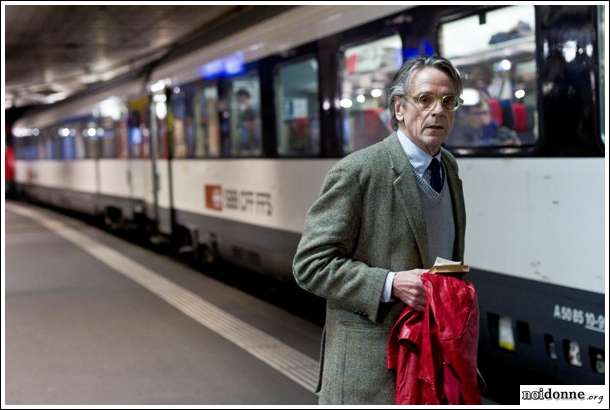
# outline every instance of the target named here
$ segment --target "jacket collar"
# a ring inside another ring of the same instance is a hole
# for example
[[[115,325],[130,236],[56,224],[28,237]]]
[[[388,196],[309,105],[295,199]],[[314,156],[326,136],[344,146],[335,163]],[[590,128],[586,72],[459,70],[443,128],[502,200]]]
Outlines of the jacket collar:
[[[422,266],[428,259],[428,241],[426,227],[419,195],[414,171],[399,141],[396,132],[385,139],[386,150],[389,156],[390,165],[394,173],[394,177],[392,184],[399,194],[398,196],[403,210],[407,217],[408,222],[414,234],[421,259]]]

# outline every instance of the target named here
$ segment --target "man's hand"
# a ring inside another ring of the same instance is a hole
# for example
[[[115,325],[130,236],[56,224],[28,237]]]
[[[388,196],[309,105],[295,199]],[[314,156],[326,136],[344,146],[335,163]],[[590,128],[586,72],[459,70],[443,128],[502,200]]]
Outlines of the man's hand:
[[[425,295],[420,276],[428,269],[414,269],[407,271],[401,271],[396,273],[392,284],[392,295],[417,310],[423,311],[425,306]]]

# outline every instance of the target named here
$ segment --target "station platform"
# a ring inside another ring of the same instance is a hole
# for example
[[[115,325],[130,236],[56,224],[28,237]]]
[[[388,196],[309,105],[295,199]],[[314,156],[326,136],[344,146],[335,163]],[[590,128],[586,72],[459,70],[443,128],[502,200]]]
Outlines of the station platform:
[[[322,326],[256,296],[194,269],[183,263],[58,212],[19,202],[7,201],[5,215],[5,388],[7,405],[307,405],[317,404],[316,388]],[[483,397],[483,404],[498,404],[491,399]]]
[[[46,209],[8,201],[6,207],[5,339],[6,375],[6,405],[102,405],[125,404],[129,405],[314,404],[321,327],[198,272],[175,260],[135,245],[94,227]]]

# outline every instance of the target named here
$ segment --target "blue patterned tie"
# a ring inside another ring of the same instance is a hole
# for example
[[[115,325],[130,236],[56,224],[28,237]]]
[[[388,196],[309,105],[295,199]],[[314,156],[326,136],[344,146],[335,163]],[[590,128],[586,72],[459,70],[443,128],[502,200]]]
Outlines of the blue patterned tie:
[[[433,189],[438,193],[440,193],[443,184],[442,183],[441,166],[439,161],[435,158],[433,158],[429,166],[430,172],[430,184]]]

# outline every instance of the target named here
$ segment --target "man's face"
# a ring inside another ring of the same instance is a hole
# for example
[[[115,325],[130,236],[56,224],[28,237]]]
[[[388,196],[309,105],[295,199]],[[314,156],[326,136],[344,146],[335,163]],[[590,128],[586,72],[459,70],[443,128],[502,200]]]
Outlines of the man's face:
[[[431,93],[438,97],[449,94],[455,95],[456,91],[450,78],[444,73],[436,68],[426,67],[414,73],[412,77],[406,94],[407,98],[400,101],[395,102],[396,117],[402,130],[416,145],[432,155],[436,155],[442,144],[449,136],[454,124],[455,112],[449,111],[443,108],[440,100],[436,100],[428,109],[422,109],[411,97],[415,97],[423,93]]]
[[[241,95],[241,94],[237,96],[238,104],[241,107],[247,107],[249,104],[249,97],[245,95]]]
[[[486,103],[483,103],[478,106],[471,108],[467,116],[467,122],[471,127],[476,128],[481,128],[487,125],[491,122],[491,118],[490,114],[489,107]]]

